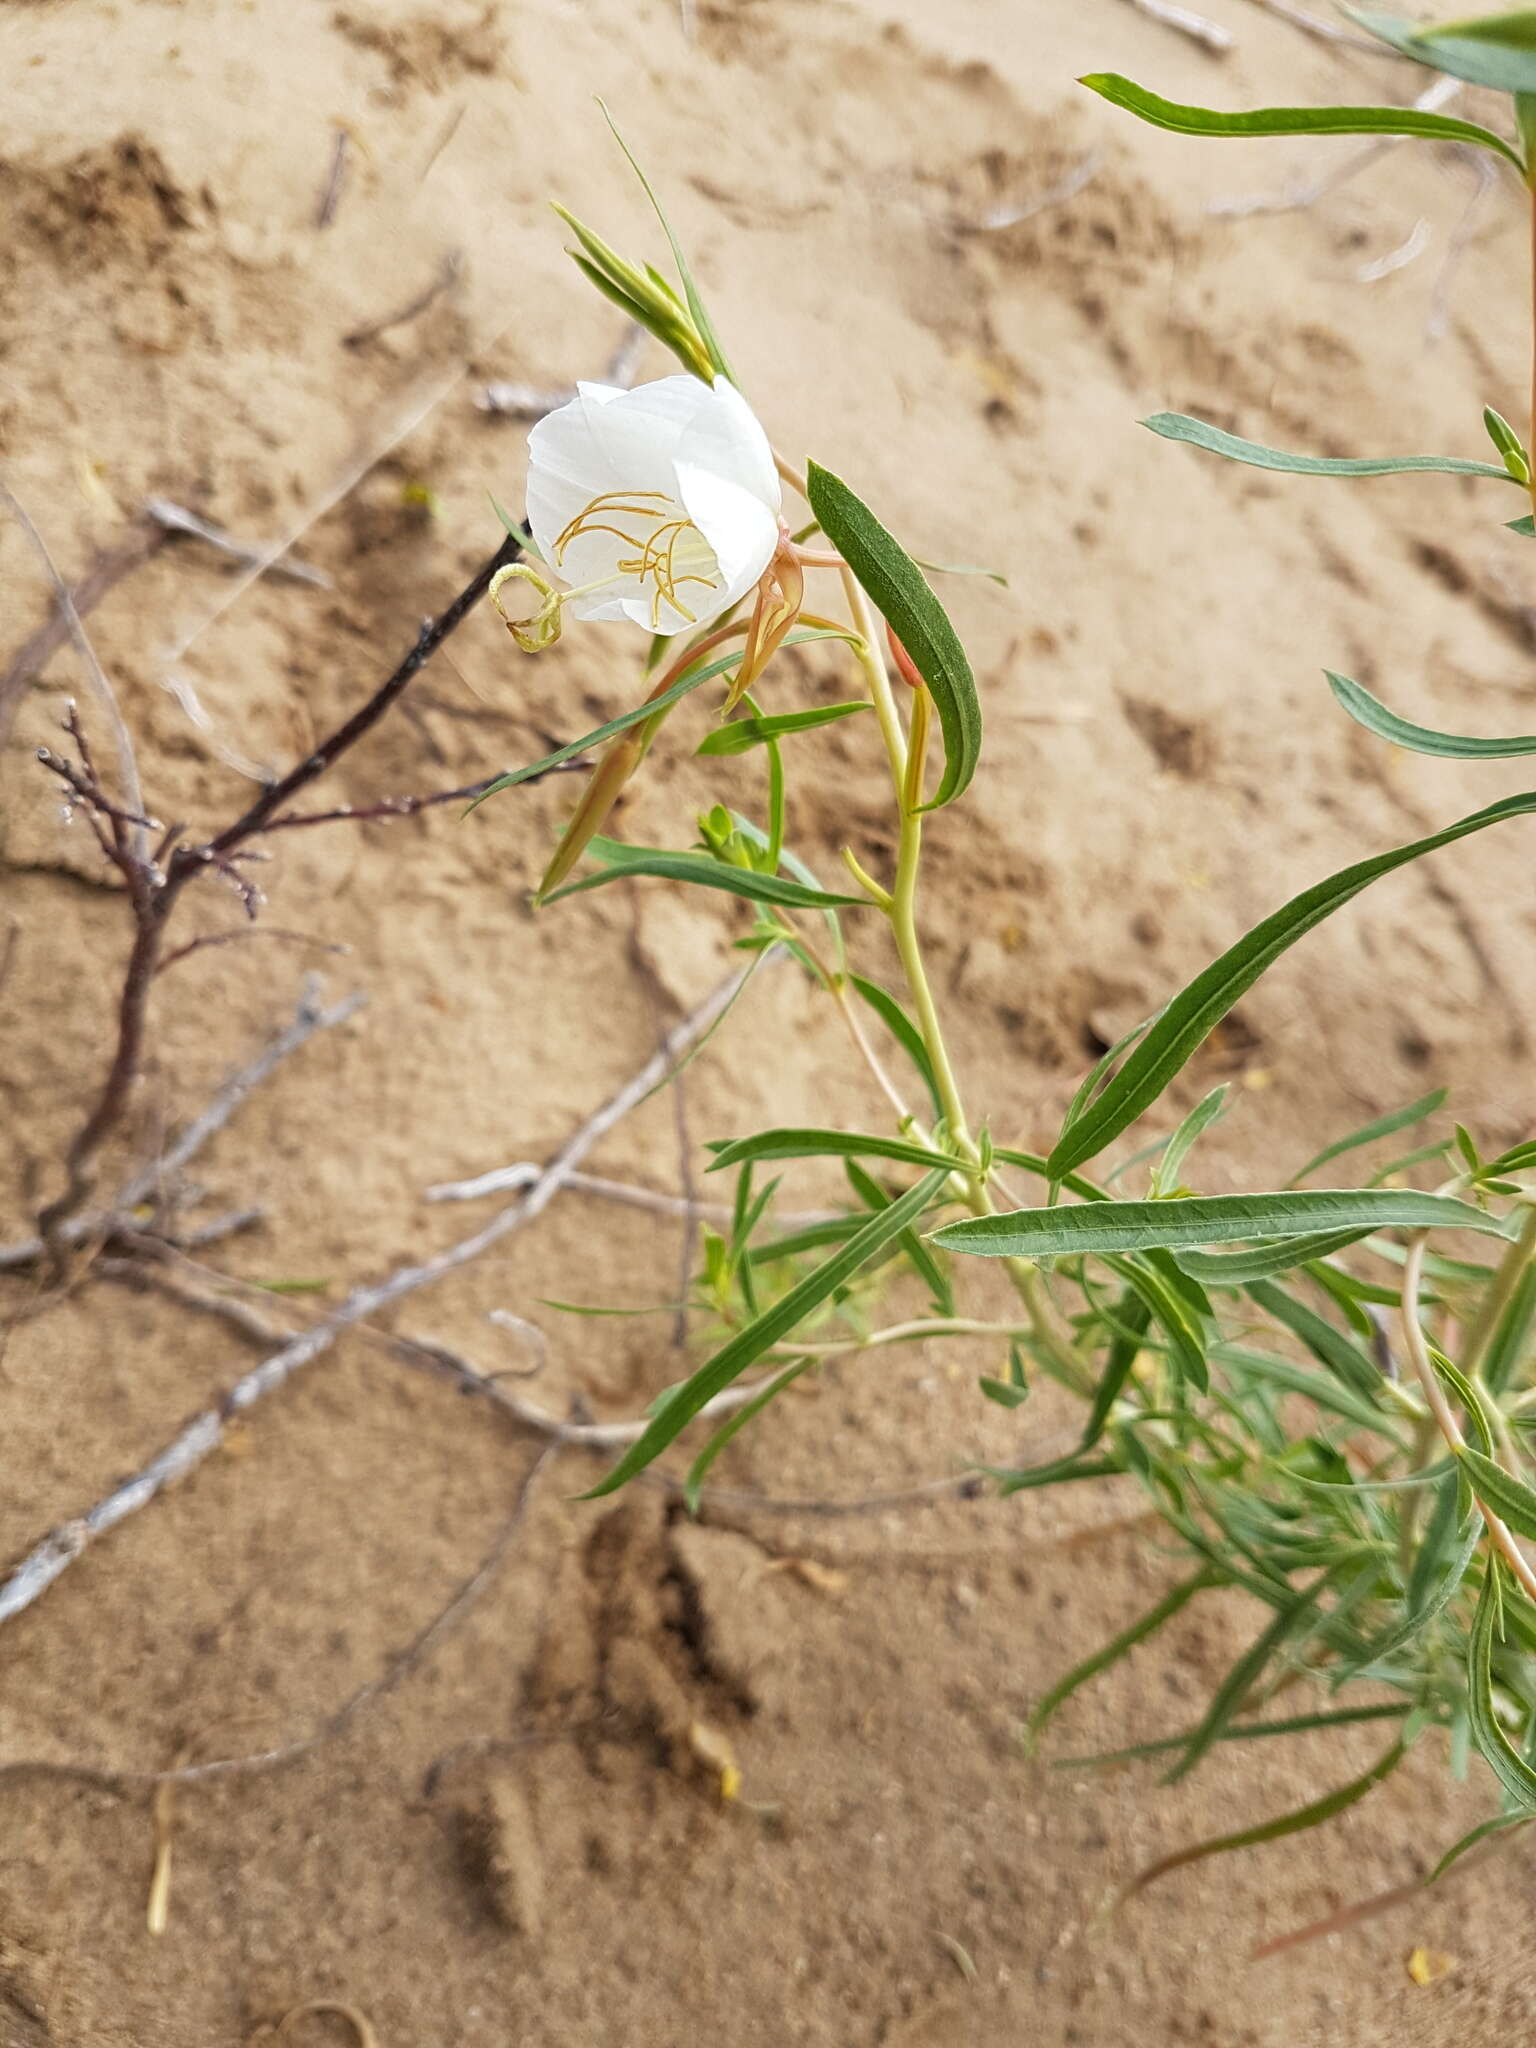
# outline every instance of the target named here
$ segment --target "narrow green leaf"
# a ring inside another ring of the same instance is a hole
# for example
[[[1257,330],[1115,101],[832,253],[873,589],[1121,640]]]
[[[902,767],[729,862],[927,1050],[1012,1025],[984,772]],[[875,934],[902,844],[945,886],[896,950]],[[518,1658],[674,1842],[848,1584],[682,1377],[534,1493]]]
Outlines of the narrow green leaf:
[[[1392,1425],[1370,1396],[1358,1390],[1352,1377],[1346,1379],[1320,1374],[1287,1358],[1234,1345],[1223,1345],[1217,1355],[1219,1362],[1233,1371],[1249,1377],[1257,1377],[1312,1401],[1315,1405],[1383,1435],[1394,1435]]]
[[[733,756],[799,731],[817,728],[872,708],[867,700],[854,700],[795,712],[762,717],[736,718],[714,729],[697,747],[696,754],[709,757]]]
[[[938,713],[945,754],[945,767],[938,790],[924,809],[939,808],[960,796],[975,773],[981,742],[981,712],[971,668],[954,628],[914,561],[868,508],[838,476],[811,461],[807,473],[808,498],[822,528],[891,627],[930,689]]]
[[[627,730],[663,712],[700,685],[739,665],[742,651],[738,650],[685,673],[672,688],[655,698],[645,702],[535,762],[508,773],[494,782],[466,807],[465,816],[492,795],[546,773]],[[847,633],[808,628],[786,637],[785,646],[821,639],[850,639]]]
[[[1287,453],[1231,434],[1193,417],[1165,412],[1151,416],[1141,423],[1163,438],[1185,443],[1243,464],[1267,470],[1316,476],[1365,477],[1424,471],[1493,478],[1510,484],[1513,480],[1502,466],[1464,458],[1425,456],[1369,458],[1326,458]]]
[[[1267,108],[1245,112],[1225,112],[1167,101],[1116,73],[1086,75],[1078,82],[1150,124],[1179,133],[1218,137],[1250,137],[1331,134],[1385,134],[1478,145],[1493,151],[1521,170],[1520,159],[1507,141],[1480,125],[1407,107],[1340,106]]]
[[[794,1362],[776,1376],[720,1427],[692,1464],[683,1484],[683,1496],[690,1514],[697,1514],[703,1485],[711,1467],[732,1439],[813,1362],[809,1357]]]
[[[1120,1894],[1122,1902],[1143,1890],[1161,1877],[1201,1859],[1284,1838],[1324,1823],[1358,1803],[1396,1769],[1405,1752],[1402,1744],[1394,1744],[1378,1761],[1356,1779],[1317,1800],[1280,1817],[1196,1844],[1164,1857],[1142,1870]]]
[[[1526,735],[1498,738],[1486,738],[1446,733],[1412,723],[1393,712],[1363,686],[1335,672],[1325,671],[1333,696],[1352,719],[1378,737],[1416,753],[1460,759],[1492,759],[1536,753],[1536,736]]]
[[[1524,1813],[1536,1817],[1536,1770],[1512,1743],[1497,1714],[1492,1695],[1492,1654],[1502,1599],[1518,1599],[1515,1589],[1503,1585],[1504,1568],[1496,1555],[1489,1555],[1469,1643],[1467,1700],[1473,1741],[1499,1780],[1508,1798]]]
[[[1536,1539],[1536,1490],[1507,1471],[1492,1459],[1469,1446],[1459,1453],[1475,1492],[1515,1533],[1529,1539]]]
[[[850,975],[847,982],[879,1018],[891,1035],[907,1054],[926,1087],[935,1116],[943,1116],[943,1105],[931,1058],[920,1031],[896,998],[883,988],[858,975]]]
[[[1020,1167],[1044,1179],[1050,1180],[1049,1163],[1044,1156],[1012,1148],[996,1146],[993,1155],[995,1161]],[[1061,1178],[1058,1185],[1077,1195],[1082,1201],[1104,1201],[1110,1199],[1104,1188],[1076,1173],[1068,1173]]]
[[[1409,1190],[1311,1190],[1144,1201],[1109,1201],[1021,1210],[950,1222],[932,1235],[948,1249],[992,1257],[1045,1258],[1239,1242],[1339,1230],[1454,1228],[1506,1234],[1500,1221],[1457,1199]]]
[[[723,864],[704,852],[634,847],[597,835],[586,849],[588,857],[600,863],[599,871],[553,891],[545,900],[548,905],[629,876],[645,876],[682,882],[729,893],[753,901],[796,908],[819,909],[862,906],[867,899],[813,889],[790,879]]]
[[[1500,1814],[1480,1824],[1462,1837],[1444,1854],[1425,1880],[1426,1885],[1433,1885],[1465,1854],[1487,1838],[1508,1829],[1529,1826],[1536,1818],[1536,1814],[1526,1812]]]
[[[1146,1305],[1168,1340],[1169,1355],[1182,1376],[1202,1394],[1209,1390],[1209,1373],[1206,1357],[1206,1336],[1199,1314],[1182,1299],[1165,1274],[1147,1262],[1107,1254],[1106,1263]]]
[[[1404,1107],[1386,1113],[1331,1144],[1315,1155],[1293,1175],[1290,1184],[1294,1187],[1324,1165],[1352,1150],[1364,1147],[1379,1139],[1416,1124],[1442,1107],[1448,1091],[1440,1087]]]
[[[1231,1253],[1209,1253],[1188,1249],[1175,1253],[1176,1262],[1185,1273],[1211,1287],[1239,1287],[1317,1261],[1360,1240],[1369,1233],[1368,1229],[1349,1229],[1284,1239],[1253,1249]]]
[[[735,378],[697,288],[679,240],[650,182],[613,119],[606,104],[599,97],[598,104],[609,127],[645,192],[668,239],[694,325],[707,350],[711,363],[717,372],[734,382]]]
[[[1096,1444],[1143,1348],[1141,1341],[1149,1327],[1152,1317],[1151,1307],[1144,1295],[1129,1289],[1119,1302],[1116,1318],[1119,1327],[1098,1383],[1078,1453]]]
[[[1172,1000],[1096,1099],[1062,1135],[1049,1159],[1055,1178],[1097,1154],[1150,1105],[1247,989],[1294,943],[1374,881],[1421,856],[1495,824],[1536,811],[1536,793],[1521,793],[1484,809],[1435,834],[1351,865],[1299,894],[1251,930]]]
[[[1424,65],[1477,84],[1512,93],[1536,91],[1536,53],[1508,40],[1502,43],[1485,39],[1498,25],[1498,17],[1485,22],[1436,27],[1414,19],[1343,4],[1343,11],[1368,31],[1402,54]]]
[[[1044,1694],[1031,1711],[1020,1739],[1026,1755],[1033,1755],[1042,1732],[1061,1706],[1081,1687],[1114,1664],[1172,1619],[1198,1594],[1214,1584],[1212,1573],[1204,1569],[1174,1587],[1153,1607],[1070,1671]]]
[[[929,1290],[934,1311],[940,1317],[954,1317],[956,1306],[948,1279],[938,1260],[914,1229],[903,1230],[897,1243]],[[845,1171],[855,1192],[870,1210],[879,1211],[889,1206],[893,1196],[851,1157],[845,1160]]]
[[[961,1169],[964,1163],[949,1153],[904,1140],[817,1128],[785,1128],[771,1130],[715,1147],[708,1172],[752,1161],[822,1157],[878,1157],[953,1172]]]
[[[983,578],[1006,588],[1010,587],[1008,577],[1000,572],[978,565],[933,562],[919,557],[912,557],[918,568],[929,574],[936,574]]]
[[[1124,1468],[1112,1458],[1087,1459],[1079,1452],[1047,1465],[1016,1469],[1004,1468],[983,1468],[998,1484],[999,1496],[1004,1498],[1023,1490],[1117,1475]]]
[[[851,1212],[845,1215],[831,1217],[788,1233],[751,1248],[746,1256],[755,1267],[799,1256],[829,1244],[845,1242],[860,1225],[863,1219]]]
[[[1261,1740],[1385,1719],[1402,1719],[1410,1710],[1408,1703],[1399,1701],[1312,1713],[1267,1721],[1233,1723],[1223,1730],[1218,1740],[1222,1742]],[[1186,1746],[1194,1730],[1185,1730],[1179,1734],[1111,1751],[1052,1760],[1052,1769],[1086,1768],[1146,1760]]]
[[[1248,1290],[1253,1301],[1293,1333],[1322,1364],[1369,1402],[1374,1402],[1381,1387],[1381,1374],[1375,1362],[1321,1316],[1270,1280],[1251,1284]]]
[[[1314,1618],[1321,1597],[1337,1580],[1346,1567],[1341,1565],[1324,1574],[1306,1590],[1281,1606],[1257,1639],[1237,1661],[1219,1687],[1204,1718],[1163,1780],[1173,1784],[1189,1774],[1199,1763],[1246,1700],[1252,1688],[1282,1646]]]
[[[1495,1396],[1500,1395],[1514,1382],[1528,1354],[1531,1327],[1536,1315],[1536,1266],[1528,1266],[1517,1284],[1513,1294],[1490,1339],[1482,1369],[1484,1381]]]
[[[886,1209],[871,1216],[840,1248],[743,1330],[737,1333],[678,1389],[662,1413],[653,1418],[642,1436],[584,1498],[595,1498],[612,1492],[653,1461],[710,1400],[735,1380],[755,1359],[791,1335],[800,1322],[920,1216],[948,1176],[941,1170],[928,1175]]]
[[[1179,1184],[1179,1174],[1185,1159],[1200,1136],[1224,1111],[1228,1090],[1227,1084],[1223,1083],[1214,1088],[1187,1114],[1168,1141],[1153,1177],[1155,1194],[1169,1195],[1175,1192]]]
[[[979,1388],[984,1397],[996,1404],[1010,1410],[1015,1410],[1026,1403],[1030,1395],[1029,1387],[999,1380],[994,1377],[983,1375],[978,1378]]]
[[[563,1314],[588,1318],[624,1318],[676,1313],[678,1305],[675,1301],[634,1307],[582,1304],[551,1297],[535,1297],[539,1304]]]

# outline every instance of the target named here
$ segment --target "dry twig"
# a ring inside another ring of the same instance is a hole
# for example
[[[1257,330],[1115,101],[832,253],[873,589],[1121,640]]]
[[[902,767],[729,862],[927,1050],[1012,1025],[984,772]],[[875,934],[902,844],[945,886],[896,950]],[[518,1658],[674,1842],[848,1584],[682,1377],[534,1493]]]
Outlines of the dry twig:
[[[532,1461],[519,1486],[510,1511],[477,1566],[401,1652],[391,1656],[378,1676],[361,1686],[308,1734],[262,1751],[176,1766],[161,1770],[24,1758],[0,1764],[0,1778],[27,1776],[65,1778],[123,1788],[147,1785],[160,1787],[267,1770],[299,1760],[335,1738],[369,1705],[395,1688],[419,1664],[428,1651],[468,1613],[493,1578],[525,1518],[536,1482],[558,1454],[558,1446],[550,1443]]]
[[[343,336],[342,346],[357,350],[397,327],[408,324],[425,312],[457,281],[463,266],[462,251],[451,250],[441,260],[438,271],[431,283],[401,307],[377,320],[363,325]]]
[[[1148,17],[1187,36],[1216,55],[1225,55],[1236,45],[1232,33],[1205,17],[1172,0],[1129,0],[1129,4]]]
[[[423,1261],[353,1290],[329,1315],[292,1338],[238,1380],[217,1402],[197,1414],[156,1456],[83,1513],[40,1539],[0,1585],[0,1624],[26,1609],[78,1559],[93,1541],[149,1503],[168,1486],[199,1466],[222,1441],[228,1425],[329,1349],[344,1333],[418,1290],[446,1277],[540,1216],[590,1149],[666,1078],[678,1056],[706,1031],[732,1000],[750,968],[734,974],[671,1031],[643,1068],[577,1129],[525,1194],[476,1231]]]
[[[345,128],[338,126],[335,131],[332,157],[326,181],[316,208],[315,227],[322,231],[330,227],[336,215],[345,179],[351,137]]]
[[[492,382],[480,388],[475,395],[475,402],[480,411],[525,420],[536,420],[557,409],[575,396],[575,386],[550,389],[506,382]],[[605,382],[628,389],[633,383],[645,345],[645,332],[632,322],[627,328],[605,372]]]
[[[316,1033],[349,1020],[367,999],[358,991],[331,1008],[321,1007],[319,981],[307,977],[293,1021],[269,1043],[253,1061],[234,1072],[204,1108],[157,1159],[131,1177],[106,1211],[80,1214],[64,1222],[61,1233],[68,1245],[95,1240],[109,1243],[129,1227],[142,1232],[143,1223],[131,1222],[135,1211],[153,1197],[161,1197],[175,1176],[229,1121],[250,1094],[266,1080],[278,1065]],[[39,1260],[46,1248],[41,1235],[0,1247],[0,1271],[21,1269]],[[251,1213],[241,1212],[242,1222]]]

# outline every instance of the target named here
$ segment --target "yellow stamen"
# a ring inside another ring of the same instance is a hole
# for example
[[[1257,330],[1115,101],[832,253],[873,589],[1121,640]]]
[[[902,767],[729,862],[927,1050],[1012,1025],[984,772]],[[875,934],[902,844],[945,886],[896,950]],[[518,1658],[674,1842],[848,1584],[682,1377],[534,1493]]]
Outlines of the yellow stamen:
[[[562,564],[565,551],[574,540],[584,534],[607,533],[637,552],[616,559],[616,573],[652,585],[652,629],[660,629],[663,600],[688,624],[696,623],[696,615],[678,597],[679,588],[690,583],[712,588],[715,580],[707,575],[678,572],[677,553],[686,536],[694,536],[705,551],[712,554],[697,524],[685,518],[668,518],[674,502],[665,492],[617,491],[598,495],[572,519],[554,542],[552,552],[557,565]],[[619,519],[651,523],[649,535],[632,533],[613,522]]]

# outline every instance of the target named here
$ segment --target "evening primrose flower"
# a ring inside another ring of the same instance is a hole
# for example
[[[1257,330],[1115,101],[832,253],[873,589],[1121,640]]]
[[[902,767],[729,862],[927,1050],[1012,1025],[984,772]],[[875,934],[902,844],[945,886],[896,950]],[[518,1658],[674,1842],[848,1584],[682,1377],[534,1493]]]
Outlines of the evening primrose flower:
[[[567,606],[579,621],[628,621],[665,637],[706,626],[739,602],[763,578],[780,545],[780,483],[766,434],[738,390],[723,376],[710,385],[683,374],[626,389],[579,383],[576,398],[538,422],[529,436],[528,521],[546,570],[564,578],[568,587],[559,593],[534,574],[544,599],[538,622],[540,645],[557,636],[560,612]]]

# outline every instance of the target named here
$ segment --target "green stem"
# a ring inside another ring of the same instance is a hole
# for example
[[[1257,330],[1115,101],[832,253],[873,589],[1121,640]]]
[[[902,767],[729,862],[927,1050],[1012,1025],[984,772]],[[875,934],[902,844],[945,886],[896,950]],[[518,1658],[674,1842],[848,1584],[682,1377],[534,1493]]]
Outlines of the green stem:
[[[912,764],[878,639],[879,628],[866,594],[851,572],[844,571],[845,590],[860,638],[854,649],[866,676],[885,744],[900,817],[896,873],[886,911],[925,1046],[952,1147],[966,1162],[963,1199],[977,1217],[994,1211],[927,975],[917,921],[917,896],[921,859],[923,814],[909,784]],[[1084,1397],[1092,1393],[1091,1375],[1057,1328],[1038,1268],[1024,1259],[1008,1258],[1004,1266],[1028,1314],[1036,1340],[1047,1355],[1058,1378]]]

